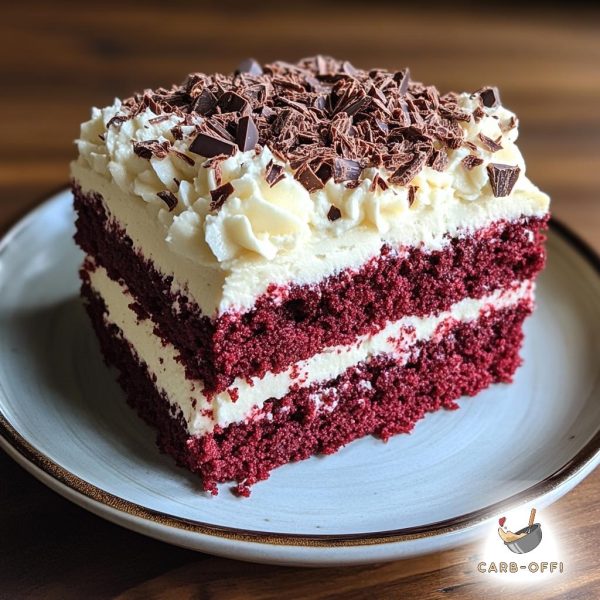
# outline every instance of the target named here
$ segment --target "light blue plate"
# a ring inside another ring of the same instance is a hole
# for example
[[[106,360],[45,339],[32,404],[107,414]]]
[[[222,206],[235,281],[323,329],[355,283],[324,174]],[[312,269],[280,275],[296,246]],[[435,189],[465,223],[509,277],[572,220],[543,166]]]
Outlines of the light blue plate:
[[[54,490],[96,514],[137,531],[182,546],[234,558],[284,564],[323,565],[377,562],[440,550],[464,543],[481,534],[502,513],[532,500],[539,509],[555,500],[588,475],[600,460],[600,284],[597,259],[561,228],[553,227],[549,237],[549,263],[538,284],[538,309],[526,324],[525,362],[512,385],[498,385],[472,399],[462,399],[461,410],[436,412],[419,423],[411,435],[399,435],[385,444],[371,437],[355,442],[333,456],[319,457],[277,469],[267,481],[254,486],[250,499],[238,499],[224,485],[216,499],[201,492],[197,480],[155,449],[154,433],[128,408],[111,372],[103,365],[95,338],[79,300],[77,270],[82,257],[72,240],[74,228],[70,193],[66,190],[53,197],[18,224],[0,243],[0,443],[14,459]]]

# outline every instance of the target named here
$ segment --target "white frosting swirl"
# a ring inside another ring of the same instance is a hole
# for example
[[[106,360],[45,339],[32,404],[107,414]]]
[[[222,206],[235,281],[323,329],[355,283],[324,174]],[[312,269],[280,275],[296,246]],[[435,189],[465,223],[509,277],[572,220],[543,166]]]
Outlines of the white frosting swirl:
[[[448,151],[449,161],[447,169],[441,173],[426,166],[409,184],[417,187],[414,203],[409,206],[407,186],[391,186],[387,189],[370,190],[375,175],[386,179],[389,173],[373,168],[363,170],[359,185],[353,189],[329,179],[324,188],[310,194],[294,179],[291,167],[274,158],[267,146],[260,151],[240,152],[220,163],[221,184],[231,183],[233,192],[218,210],[211,210],[211,192],[219,186],[214,168],[187,149],[195,127],[182,125],[181,118],[175,115],[160,119],[149,109],[118,125],[105,126],[121,109],[121,101],[115,100],[114,104],[101,110],[94,108],[91,120],[82,125],[80,138],[77,142],[80,162],[104,177],[112,178],[121,190],[140,198],[156,216],[164,229],[165,240],[175,252],[199,264],[229,269],[238,262],[262,258],[268,261],[311,238],[338,237],[353,229],[366,228],[377,232],[383,240],[394,239],[394,231],[426,212],[439,211],[440,219],[458,203],[471,202],[484,203],[492,197],[486,166],[491,162],[518,165],[522,171],[510,195],[525,190],[540,192],[525,178],[525,163],[515,143],[518,134],[517,127],[508,128],[515,115],[502,107],[484,108],[484,116],[478,121],[460,122],[466,139],[477,146],[476,154],[483,160],[482,164],[469,170],[461,162],[472,151],[466,146]],[[143,159],[133,152],[133,143],[148,140],[168,141],[173,149],[193,159],[193,166],[172,151],[164,158]],[[271,188],[265,178],[267,166],[272,161],[283,166],[283,179]],[[478,98],[463,93],[459,98],[459,106],[470,113],[479,105]],[[157,193],[169,189],[178,199],[177,205],[170,213]],[[480,133],[502,144],[502,150],[492,153],[480,141]],[[342,217],[332,222],[327,215],[332,205],[340,209]],[[175,139],[171,129],[177,125],[182,126],[183,139]]]

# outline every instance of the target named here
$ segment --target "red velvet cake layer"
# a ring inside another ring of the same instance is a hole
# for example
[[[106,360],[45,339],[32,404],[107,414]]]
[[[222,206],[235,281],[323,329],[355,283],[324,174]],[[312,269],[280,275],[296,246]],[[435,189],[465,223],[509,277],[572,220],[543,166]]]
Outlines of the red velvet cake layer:
[[[167,399],[159,394],[145,366],[139,363],[131,346],[121,336],[117,327],[104,322],[104,302],[84,283],[82,291],[106,360],[120,370],[119,380],[127,395],[128,401],[143,418],[158,429],[158,445],[181,465],[200,475],[205,489],[216,495],[218,482],[237,481],[237,493],[249,495],[249,485],[268,478],[270,470],[289,462],[301,460],[316,454],[330,454],[357,438],[372,434],[385,440],[394,434],[409,432],[426,413],[443,408],[456,409],[455,400],[464,395],[474,395],[494,382],[509,382],[520,363],[519,352],[522,341],[522,322],[532,309],[528,300],[514,307],[490,313],[471,323],[457,323],[450,333],[445,324],[443,334],[416,345],[408,362],[401,365],[383,356],[351,368],[339,377],[326,383],[294,390],[279,401],[268,401],[254,420],[215,430],[203,437],[189,437],[180,415],[173,414]],[[312,394],[320,394],[321,410],[316,410]],[[273,418],[260,418],[270,413]]]
[[[330,346],[352,343],[358,335],[377,331],[388,321],[411,315],[421,316],[449,309],[452,304],[466,297],[479,298],[516,280],[532,279],[543,268],[545,257],[543,242],[547,218],[523,219],[517,222],[499,222],[469,237],[455,238],[441,251],[427,252],[413,248],[402,256],[386,245],[378,256],[356,271],[347,271],[311,286],[291,286],[282,291],[286,301],[276,303],[269,293],[259,297],[253,309],[247,313],[228,312],[213,320],[202,314],[197,305],[181,295],[171,293],[172,278],[161,276],[149,261],[132,249],[132,242],[120,225],[108,219],[100,195],[86,194],[74,183],[75,207],[78,212],[76,242],[106,269],[111,278],[124,280],[137,301],[136,311],[152,316],[161,337],[175,346],[190,378],[203,380],[208,391],[218,392],[227,388],[236,377],[262,376],[268,372],[279,372],[296,362],[306,359]],[[170,308],[176,300],[180,309],[176,315]]]

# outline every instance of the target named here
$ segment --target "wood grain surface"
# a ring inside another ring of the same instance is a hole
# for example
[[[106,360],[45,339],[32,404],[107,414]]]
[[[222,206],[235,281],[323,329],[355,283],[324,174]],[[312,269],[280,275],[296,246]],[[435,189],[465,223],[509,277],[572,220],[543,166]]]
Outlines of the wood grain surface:
[[[68,3],[64,2],[4,2],[0,24],[0,113],[2,121],[0,152],[0,231],[4,231],[48,193],[66,183],[79,123],[87,118],[92,105],[104,105],[135,90],[181,80],[190,71],[232,70],[241,58],[251,55],[259,60],[294,59],[319,52],[346,58],[361,66],[410,67],[414,77],[435,84],[442,89],[474,90],[488,83],[499,85],[505,105],[515,109],[521,120],[521,144],[531,178],[553,197],[553,213],[600,251],[600,12],[577,8],[525,12],[514,6],[482,12],[469,5],[407,9],[393,3],[344,4],[304,4],[282,8],[284,3],[218,3],[218,10],[183,2]],[[541,514],[558,531],[557,548],[565,548],[565,573],[547,583],[530,585],[498,584],[476,572],[480,544],[411,560],[365,567],[313,570],[246,564],[189,552],[148,539],[108,523],[67,502],[27,475],[5,455],[0,453],[0,598],[320,598],[420,598],[587,599],[600,597],[599,541],[600,535],[600,470],[596,471],[575,490]]]

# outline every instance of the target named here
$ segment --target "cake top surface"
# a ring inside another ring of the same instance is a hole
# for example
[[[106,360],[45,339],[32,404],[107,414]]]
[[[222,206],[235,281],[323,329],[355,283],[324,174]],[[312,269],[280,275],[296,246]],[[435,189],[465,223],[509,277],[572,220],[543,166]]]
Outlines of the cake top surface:
[[[473,94],[478,101],[467,109],[458,105],[458,95],[454,93],[440,94],[437,89],[411,80],[408,69],[392,72],[383,69],[363,70],[329,57],[317,56],[294,63],[276,62],[262,66],[252,59],[243,62],[232,75],[191,73],[181,85],[145,91],[123,101],[122,114],[114,116],[111,125],[117,125],[149,108],[161,119],[161,115],[177,115],[182,124],[195,127],[188,146],[191,153],[218,161],[236,153],[268,146],[276,157],[289,163],[295,170],[296,179],[310,192],[323,188],[329,179],[351,186],[356,184],[364,167],[382,167],[388,176],[376,182],[382,186],[392,183],[406,186],[425,165],[442,172],[448,165],[447,149],[456,149],[466,141],[460,122],[479,121],[484,115],[484,107],[492,108],[501,105],[497,88],[486,87]],[[139,143],[135,149],[139,157],[160,156],[169,150],[169,144]],[[277,169],[268,172],[272,182],[280,175]],[[509,130],[517,124],[514,118],[503,125]],[[180,126],[173,131],[175,138],[183,135]],[[493,147],[499,141],[490,139],[487,143]]]
[[[286,273],[321,255],[331,262],[342,250],[357,257],[386,243],[397,246],[426,244],[430,249],[442,246],[446,235],[476,223],[546,212],[549,199],[525,177],[525,163],[516,144],[519,124],[514,114],[502,106],[497,89],[488,86],[473,93],[439,93],[435,87],[411,81],[409,71],[360,70],[348,63],[317,55],[294,64],[277,62],[261,66],[249,59],[231,75],[190,74],[181,85],[147,91],[93,112],[90,120],[82,124],[78,145],[79,155],[71,170],[78,182],[96,176],[120,190],[123,200],[113,200],[113,213],[123,203],[137,203],[148,212],[170,250],[197,264],[230,272],[264,264],[271,274],[276,261]]]

